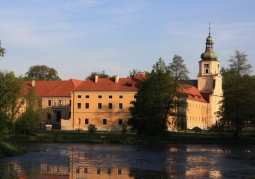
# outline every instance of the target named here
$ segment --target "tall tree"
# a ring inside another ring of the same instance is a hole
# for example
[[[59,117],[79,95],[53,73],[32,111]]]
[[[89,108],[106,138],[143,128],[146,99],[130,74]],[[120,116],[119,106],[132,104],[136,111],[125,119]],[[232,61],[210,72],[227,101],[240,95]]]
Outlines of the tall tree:
[[[35,87],[31,87],[30,90],[29,88],[26,95],[24,95],[24,102],[26,105],[26,109],[15,121],[15,132],[19,134],[31,134],[35,133],[38,129],[39,124],[42,119],[41,115],[43,111],[42,108],[42,106],[41,99],[35,95]]]
[[[173,80],[170,75],[170,72],[164,61],[160,58],[153,66],[152,73],[147,74],[146,81],[142,82],[139,90],[136,95],[136,100],[132,101],[133,106],[130,108],[131,118],[128,119],[128,124],[139,134],[143,133],[147,135],[156,136],[162,136],[167,130],[167,125],[168,121],[165,117],[165,113],[168,104],[168,100],[172,94],[173,86],[169,83]]]
[[[12,123],[14,119],[17,115],[22,105],[22,101],[21,98],[24,94],[23,81],[21,77],[15,77],[15,76],[13,72],[0,72],[0,124],[1,122],[0,129],[0,134],[2,130],[3,131],[8,132],[6,131],[11,131]]]
[[[58,72],[53,68],[51,68],[45,65],[34,65],[36,66],[32,66],[28,69],[28,73],[27,71],[24,79],[27,80],[43,80],[47,81],[54,80],[61,80],[58,75]]]
[[[168,118],[168,109],[170,109],[171,103],[174,107],[174,111],[171,113],[172,119],[172,125],[179,125],[176,127],[180,127],[181,121],[186,118],[185,114],[186,108],[187,103],[185,99],[185,95],[181,92],[180,88],[186,88],[189,80],[188,76],[189,72],[181,56],[175,55],[174,56],[171,63],[170,63],[168,67],[170,71],[170,74],[172,78],[171,85],[173,86],[172,89],[173,91],[170,93],[172,94],[168,100],[168,104],[165,115],[165,118]],[[186,123],[184,126],[186,127]]]
[[[179,88],[184,88],[185,84],[188,79],[188,71],[181,56],[175,55],[172,62],[167,66],[161,58],[153,65],[152,72],[147,74],[146,79],[141,85],[139,90],[136,96],[136,100],[130,103],[134,105],[129,109],[132,117],[128,119],[128,124],[139,133],[144,133],[150,135],[157,136],[155,135],[162,136],[168,128],[169,120],[169,116],[178,120],[185,117],[185,113],[183,109],[186,108],[187,103],[184,95]],[[171,120],[174,123],[179,122]]]
[[[223,95],[222,106],[217,114],[223,122],[223,124],[227,123],[228,125],[233,127],[233,133],[235,138],[239,138],[239,134],[243,126],[245,121],[250,117],[247,116],[252,116],[254,109],[255,100],[254,81],[254,77],[250,76],[251,70],[252,72],[252,67],[250,63],[248,63],[247,55],[243,52],[235,51],[235,53],[232,57],[231,55],[229,60],[230,64],[228,69],[222,69],[223,81]]]
[[[0,41],[0,56],[4,57],[2,56],[4,56],[6,52],[5,48],[2,48],[1,45],[1,39]]]

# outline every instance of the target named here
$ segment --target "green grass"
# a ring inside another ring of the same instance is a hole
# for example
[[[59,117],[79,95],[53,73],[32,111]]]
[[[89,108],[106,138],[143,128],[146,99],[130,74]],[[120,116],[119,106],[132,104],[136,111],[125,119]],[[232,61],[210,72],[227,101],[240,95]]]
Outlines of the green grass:
[[[30,136],[22,135],[10,136],[4,140],[14,143],[81,143],[104,144],[235,144],[239,145],[246,144],[255,144],[255,138],[250,136],[251,132],[249,131],[243,131],[241,134],[239,139],[234,139],[232,133],[224,133],[224,138],[220,137],[217,133],[206,131],[202,131],[202,133],[196,133],[190,130],[187,130],[186,134],[182,131],[174,132],[170,132],[169,135],[163,138],[153,137],[141,135],[137,135],[133,133],[128,133],[122,136],[121,132],[96,132],[92,134],[81,130],[79,134],[78,131],[69,131],[54,130],[50,131],[39,131],[36,135]],[[100,138],[101,135],[105,136],[105,140]]]

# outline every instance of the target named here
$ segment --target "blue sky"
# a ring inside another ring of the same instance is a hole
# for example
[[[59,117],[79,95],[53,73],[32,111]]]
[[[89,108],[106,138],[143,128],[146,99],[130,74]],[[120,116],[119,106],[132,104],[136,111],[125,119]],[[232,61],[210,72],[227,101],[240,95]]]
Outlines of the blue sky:
[[[54,68],[58,71],[59,77],[65,80],[72,78],[83,80],[93,71],[99,72],[103,70],[110,75],[118,75],[126,78],[132,69],[138,69],[142,71],[151,71],[152,66],[161,56],[167,64],[171,62],[174,55],[181,55],[190,73],[190,78],[195,79],[198,73],[198,63],[200,56],[205,50],[205,41],[208,35],[209,21],[211,25],[211,35],[214,40],[214,48],[222,67],[228,67],[228,60],[235,50],[239,50],[248,54],[248,59],[255,69],[255,0],[215,0],[211,1],[199,0],[183,0],[177,1],[163,0],[55,0],[11,0],[1,1],[0,12],[0,38],[3,47],[7,49],[7,53],[4,57],[0,57],[0,71],[14,71],[16,75],[24,75],[30,66],[37,65],[46,65]]]

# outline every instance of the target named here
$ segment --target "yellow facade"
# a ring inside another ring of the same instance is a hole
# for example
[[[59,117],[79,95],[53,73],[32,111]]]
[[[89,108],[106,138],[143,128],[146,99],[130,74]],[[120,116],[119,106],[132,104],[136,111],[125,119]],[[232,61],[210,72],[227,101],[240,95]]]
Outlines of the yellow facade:
[[[80,129],[84,130],[88,130],[88,125],[91,124],[95,125],[99,131],[122,131],[122,123],[127,121],[130,116],[129,109],[130,103],[134,98],[136,91],[127,92],[115,91],[73,91],[72,97],[73,105],[71,110],[72,124],[72,129],[75,130]]]
[[[186,114],[187,125],[187,129],[191,129],[195,127],[198,127],[202,129],[207,129],[208,127],[208,103],[198,101],[188,100],[187,99],[188,106]]]

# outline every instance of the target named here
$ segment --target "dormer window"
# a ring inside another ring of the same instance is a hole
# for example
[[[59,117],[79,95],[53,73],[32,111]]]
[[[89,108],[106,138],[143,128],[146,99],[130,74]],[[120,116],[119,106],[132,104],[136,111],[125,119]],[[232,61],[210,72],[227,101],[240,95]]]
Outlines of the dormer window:
[[[132,81],[130,81],[126,83],[126,86],[131,87],[132,87]]]

